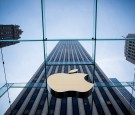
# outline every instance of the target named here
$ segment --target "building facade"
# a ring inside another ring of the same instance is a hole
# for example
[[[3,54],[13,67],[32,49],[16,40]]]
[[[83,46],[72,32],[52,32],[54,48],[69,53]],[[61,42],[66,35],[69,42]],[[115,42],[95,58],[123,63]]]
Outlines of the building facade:
[[[130,38],[134,38],[135,39],[135,34],[128,34],[126,38],[125,45],[125,52],[126,60],[127,60],[132,63],[135,64],[135,40],[128,40]]]
[[[16,40],[19,39],[21,34],[22,34],[22,30],[18,28],[20,27],[17,25],[0,25],[0,40]],[[18,43],[20,42],[13,42],[15,41],[11,42],[2,42],[0,41],[0,48],[4,47]]]
[[[129,91],[123,86],[122,85],[116,78],[110,78],[111,81],[116,83],[121,87],[117,87],[118,90],[121,94],[126,100],[130,105],[131,103],[131,105],[135,110],[135,99]]]
[[[22,91],[12,104],[10,108],[6,111],[5,115],[48,115],[92,115],[125,115],[130,115],[130,114],[134,115],[135,111],[133,108],[129,109],[130,107],[129,103],[123,98],[116,88],[112,87],[95,87],[91,97],[83,98],[72,97],[64,98],[57,98],[48,93],[47,89],[45,88],[24,88]],[[50,62],[93,62],[91,57],[78,41],[60,41],[56,46],[50,54],[47,59]],[[46,70],[47,76],[48,76],[55,73],[62,73],[60,72],[66,73],[70,70],[77,68],[79,73],[85,73],[89,75],[89,81],[92,81],[93,65],[72,65],[68,64],[70,65],[60,65],[55,66],[51,65],[52,66],[47,66]],[[37,83],[41,83],[41,86],[45,81],[45,74],[44,63],[43,63],[36,72],[30,80],[29,82],[33,83],[33,87]],[[94,80],[96,82],[110,82],[110,81],[104,73],[96,63],[95,69],[95,73]],[[91,111],[91,107],[92,109],[92,114]]]

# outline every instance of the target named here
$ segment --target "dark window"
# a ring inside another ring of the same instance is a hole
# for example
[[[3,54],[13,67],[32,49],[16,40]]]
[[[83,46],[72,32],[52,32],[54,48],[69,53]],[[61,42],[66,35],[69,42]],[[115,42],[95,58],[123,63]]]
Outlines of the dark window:
[[[78,101],[76,97],[73,97],[72,99],[73,111],[73,115],[79,115],[79,114]]]
[[[84,107],[86,115],[90,115],[91,111],[90,110],[90,105],[88,99],[89,98],[85,98],[83,99]]]
[[[54,113],[56,103],[56,99],[53,95],[50,102],[49,111],[49,115],[53,115]]]
[[[60,115],[66,115],[67,113],[67,98],[63,98],[61,102],[61,110],[60,108],[61,112],[60,110]]]
[[[95,103],[96,109],[97,107],[98,114],[102,115],[106,115],[105,114],[99,100],[97,95],[95,91],[94,90],[92,94],[93,98],[93,99]]]

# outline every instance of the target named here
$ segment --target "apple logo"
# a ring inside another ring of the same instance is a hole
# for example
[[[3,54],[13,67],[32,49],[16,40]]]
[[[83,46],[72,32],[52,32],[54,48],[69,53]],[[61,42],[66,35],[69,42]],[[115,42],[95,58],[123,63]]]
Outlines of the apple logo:
[[[77,73],[78,70],[76,69],[69,71],[68,75],[67,73],[58,73],[50,75],[47,79],[48,88],[50,93],[54,96],[58,98],[69,97],[76,97],[83,98],[87,97],[92,93],[94,84],[90,83],[91,82],[86,81],[86,79],[88,75],[83,73]]]

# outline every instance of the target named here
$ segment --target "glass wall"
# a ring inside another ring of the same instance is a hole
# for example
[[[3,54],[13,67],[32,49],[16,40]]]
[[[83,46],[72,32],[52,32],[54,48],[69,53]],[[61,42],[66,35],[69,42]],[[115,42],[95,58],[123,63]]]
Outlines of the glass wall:
[[[135,68],[134,64],[126,60],[125,53],[125,46],[126,38],[128,34],[135,34],[135,13],[134,0],[83,0],[85,1],[79,0],[43,0],[39,1],[35,0],[25,0],[21,1],[15,0],[12,1],[8,0],[0,0],[0,12],[1,16],[0,20],[0,24],[5,25],[19,25],[23,32],[20,39],[18,44],[13,45],[5,47],[1,49],[0,60],[0,90],[1,94],[0,101],[0,105],[2,105],[0,109],[0,113],[3,114],[14,100],[42,63],[45,62],[45,65],[58,65],[60,64],[67,65],[70,63],[66,60],[65,63],[48,63],[47,58],[53,49],[59,41],[72,41],[78,40],[86,50],[91,57],[93,61],[91,64],[93,67],[93,74],[92,76],[94,79],[95,65],[98,65],[102,70],[105,75],[109,78],[115,78],[124,84],[129,91],[129,92],[135,96],[135,92],[134,91],[135,87],[131,83],[132,89],[126,82],[134,82],[135,72]],[[76,64],[80,64],[86,65],[90,62],[76,62]],[[0,40],[0,42],[14,42],[14,40]],[[14,83],[14,90],[12,86],[9,88],[6,84],[13,85],[9,83]],[[122,87],[119,85],[114,83],[115,87]],[[129,38],[134,41],[135,41],[135,38]],[[102,87],[102,84],[99,83],[99,86]],[[9,98],[12,101],[9,104]],[[6,100],[6,102],[3,104],[3,100]],[[103,87],[111,87],[107,85]],[[73,64],[72,60],[70,64]],[[95,87],[99,87],[96,84]]]

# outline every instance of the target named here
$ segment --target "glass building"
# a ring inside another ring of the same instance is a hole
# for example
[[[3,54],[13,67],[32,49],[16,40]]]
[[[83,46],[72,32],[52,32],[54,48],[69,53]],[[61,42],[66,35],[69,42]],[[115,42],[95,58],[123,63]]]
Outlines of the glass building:
[[[135,113],[135,109],[131,108],[130,110],[130,105],[120,94],[116,88],[108,87],[96,87],[93,92],[92,95],[87,98],[78,98],[74,97],[62,98],[63,99],[56,98],[48,93],[46,88],[40,88],[36,87],[38,88],[25,88],[23,90],[15,100],[11,106],[7,111],[5,114],[8,115],[13,114],[13,115],[17,114],[21,115],[22,114],[26,115],[30,114],[31,115],[35,114],[37,115],[44,114],[44,115],[48,113],[50,115],[56,114],[59,115],[72,115],[70,114],[77,115],[90,115],[92,111],[94,115],[108,114],[106,115],[112,114],[119,115],[124,114],[128,115],[132,114],[133,115]],[[93,78],[92,79],[94,65],[92,64],[93,62],[91,57],[82,46],[78,41],[60,41],[56,46],[48,57],[47,59],[49,63],[59,62],[60,65],[63,61],[65,65],[61,65],[57,66],[55,65],[47,66],[46,71],[47,76],[48,76],[55,73],[67,73],[71,70],[77,68],[79,73],[85,73],[89,75],[89,81],[92,82]],[[33,83],[33,87],[38,83],[42,83],[38,85],[43,85],[46,79],[45,76],[45,72],[44,63],[43,63],[36,72],[30,80],[29,83]],[[94,81],[97,82],[110,82],[110,81],[98,65],[96,63],[95,70]],[[82,65],[77,63],[78,64],[73,64],[76,62],[91,62],[91,64],[86,64]],[[70,62],[72,64],[66,64],[66,62]]]

